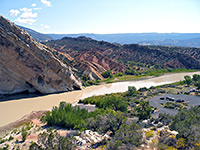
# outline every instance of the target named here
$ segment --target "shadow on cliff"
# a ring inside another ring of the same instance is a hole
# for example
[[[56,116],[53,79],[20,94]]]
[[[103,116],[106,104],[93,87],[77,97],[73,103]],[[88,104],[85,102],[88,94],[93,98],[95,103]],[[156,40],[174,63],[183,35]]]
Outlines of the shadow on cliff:
[[[24,91],[24,92],[8,95],[0,95],[0,102],[10,101],[17,100],[32,98],[44,96],[55,94],[60,94],[66,92],[66,91],[60,92],[51,93],[47,94],[43,94],[38,91],[34,93],[30,93],[27,91]],[[72,92],[70,91],[68,91],[68,92]]]
[[[43,94],[39,92],[31,93],[25,91],[24,92],[8,95],[0,95],[0,102],[6,101],[17,100],[18,100],[26,98],[31,98],[35,97],[44,96],[48,94]]]

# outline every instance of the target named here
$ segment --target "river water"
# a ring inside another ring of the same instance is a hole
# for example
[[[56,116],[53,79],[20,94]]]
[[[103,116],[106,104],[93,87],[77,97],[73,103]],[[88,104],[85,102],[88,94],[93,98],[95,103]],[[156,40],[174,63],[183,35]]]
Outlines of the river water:
[[[79,99],[81,99],[95,95],[101,95],[110,93],[123,92],[128,90],[128,86],[135,86],[138,90],[138,88],[145,87],[150,88],[148,87],[154,86],[171,83],[183,80],[185,75],[189,75],[191,76],[194,74],[200,74],[200,72],[194,72],[190,73],[178,73],[165,75],[158,77],[147,79],[136,81],[130,81],[120,82],[109,84],[94,86],[88,87],[82,90],[56,94],[52,94],[43,96],[24,98],[20,98],[19,95],[15,97],[11,97],[9,101],[1,101],[0,104],[0,127],[17,120],[24,116],[25,115],[31,113],[32,111],[45,110],[51,109],[54,106],[58,106],[61,101],[65,101],[70,103],[74,103],[78,102]]]

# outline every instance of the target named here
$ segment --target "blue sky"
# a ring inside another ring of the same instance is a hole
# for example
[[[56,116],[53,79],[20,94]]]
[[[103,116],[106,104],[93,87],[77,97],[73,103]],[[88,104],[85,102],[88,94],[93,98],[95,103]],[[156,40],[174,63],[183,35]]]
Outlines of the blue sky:
[[[16,24],[24,26],[33,29],[42,33],[102,33],[143,33],[149,32],[170,33],[174,32],[185,33],[200,33],[200,0],[0,0],[0,14],[7,18]]]

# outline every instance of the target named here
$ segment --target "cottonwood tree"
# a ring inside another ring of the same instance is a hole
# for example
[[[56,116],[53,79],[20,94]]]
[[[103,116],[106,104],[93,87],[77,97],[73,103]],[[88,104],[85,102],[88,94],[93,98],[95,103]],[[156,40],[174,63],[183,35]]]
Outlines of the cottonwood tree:
[[[187,76],[184,76],[185,81],[184,82],[189,86],[192,82],[192,78],[190,76],[186,75]]]

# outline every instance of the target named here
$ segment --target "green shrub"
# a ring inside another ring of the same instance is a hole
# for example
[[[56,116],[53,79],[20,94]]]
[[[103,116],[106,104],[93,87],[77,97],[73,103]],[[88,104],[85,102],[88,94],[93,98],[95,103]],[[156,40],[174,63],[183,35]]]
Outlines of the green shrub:
[[[47,112],[45,117],[45,121],[47,121],[47,124],[51,126],[54,125],[64,127],[70,129],[74,129],[75,126],[79,124],[83,124],[83,120],[89,117],[89,114],[87,110],[85,109],[80,109],[80,108],[76,106],[77,107],[72,107],[72,105],[65,102],[61,102],[59,106],[60,107],[53,107],[52,111]]]
[[[200,81],[199,81],[195,83],[195,86],[198,88],[196,89],[200,89]]]
[[[120,75],[120,77],[124,75],[123,74],[122,72],[119,72],[115,74],[115,77],[119,77]]]
[[[136,74],[135,70],[130,67],[127,67],[129,68],[125,70],[125,74],[128,75],[135,75]]]
[[[116,111],[118,110],[122,112],[127,112],[127,109],[128,105],[126,101],[124,100],[125,98],[123,96],[119,95],[115,96],[111,94],[109,95],[99,96],[95,96],[87,98],[83,100],[79,100],[79,103],[88,104],[88,103],[93,104],[95,104],[97,108],[101,108],[105,109],[109,108],[114,110]]]
[[[167,102],[164,104],[164,108],[173,109],[176,107],[175,103],[171,102]]]
[[[184,109],[178,112],[178,113],[173,119],[171,124],[170,125],[170,129],[178,132],[177,138],[182,139],[184,139],[185,143],[184,145],[188,147],[186,148],[191,148],[192,150],[195,146],[195,142],[199,140],[200,138],[200,107],[198,106],[194,106],[196,107],[192,107],[188,110],[189,109]]]
[[[185,81],[184,79],[185,84],[190,85],[192,82],[192,78],[189,76],[188,75],[184,76]]]
[[[102,74],[103,77],[106,78],[112,78],[113,76],[111,70],[108,70],[103,73]]]
[[[11,136],[10,136],[8,140],[9,141],[13,140],[15,138]]]
[[[168,146],[164,144],[160,143],[160,145],[159,143],[157,147],[158,149],[159,150],[167,150],[168,148]]]
[[[135,87],[133,86],[128,86],[128,90],[126,95],[129,96],[137,96],[137,91]]]
[[[135,110],[135,115],[139,117],[139,120],[143,120],[148,119],[151,117],[151,113],[152,109],[149,104],[149,101],[141,101],[139,104],[139,106],[136,106],[134,112]]]
[[[23,143],[26,139],[28,134],[28,133],[24,127],[23,127],[21,132],[22,138]]]
[[[149,139],[154,136],[154,132],[150,130],[151,131],[146,131],[145,134],[146,138]]]
[[[120,129],[117,131],[115,135],[112,139],[107,145],[107,149],[115,150],[116,148],[116,150],[125,149],[137,149],[135,148],[142,144],[142,135],[140,131],[139,130],[139,126],[137,126],[137,125],[133,123],[134,124],[126,125],[127,124],[122,125]]]
[[[97,116],[99,114],[104,114],[106,110],[98,109],[92,112],[88,112],[88,110],[84,109],[80,109],[78,106],[72,107],[72,105],[65,102],[61,102],[59,106],[60,107],[53,107],[52,112],[48,111],[44,117],[43,116],[43,121],[47,122],[48,125],[51,126],[53,125],[66,128],[69,129],[80,129],[84,128],[85,124],[85,120],[88,118]]]
[[[196,82],[199,81],[200,81],[200,75],[196,74],[194,74],[192,80]]]
[[[7,144],[5,144],[4,147],[0,148],[0,150],[9,150],[9,145]]]
[[[0,139],[0,144],[1,144],[7,141],[7,139]]]
[[[15,129],[10,133],[12,133],[16,134],[18,131],[19,130]]]

